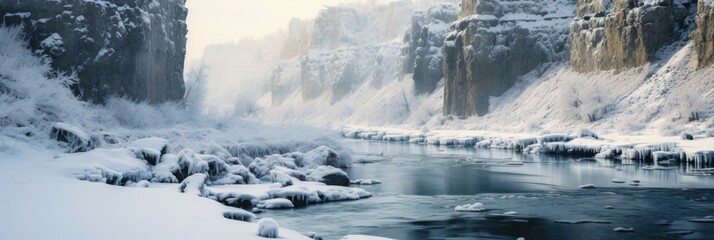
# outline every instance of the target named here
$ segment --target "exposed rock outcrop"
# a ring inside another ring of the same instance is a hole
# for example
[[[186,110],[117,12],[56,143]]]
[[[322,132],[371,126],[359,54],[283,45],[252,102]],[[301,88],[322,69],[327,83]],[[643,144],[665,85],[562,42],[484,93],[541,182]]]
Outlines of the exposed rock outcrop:
[[[568,56],[567,45],[568,25],[575,12],[575,0],[535,1],[516,0],[512,1],[480,0],[463,0],[460,20],[453,24],[444,45],[444,77],[445,81],[444,104],[444,114],[462,117],[486,114],[489,110],[489,97],[499,96],[515,84],[519,77],[534,70],[546,63],[565,61]]]
[[[705,67],[714,65],[714,6],[706,1],[700,0],[697,7],[697,13],[696,22],[697,28],[693,35],[694,46],[697,56],[699,67]]]
[[[571,47],[570,64],[577,72],[589,72],[628,68],[643,66],[657,59],[656,51],[682,37],[688,37],[682,29],[686,29],[685,21],[690,12],[690,4],[688,0],[680,1],[663,0],[653,1],[643,1],[627,0],[615,1],[614,6],[610,6],[609,1],[597,0],[578,0],[577,15],[570,28]]]
[[[333,101],[339,100],[354,90],[358,86],[371,78],[374,84],[379,85],[386,79],[393,79],[396,75],[394,71],[397,64],[399,47],[397,43],[390,43],[386,41],[395,38],[408,23],[412,8],[411,1],[397,1],[384,5],[379,5],[369,11],[351,7],[328,7],[319,13],[314,23],[311,47],[301,62],[301,86],[303,99],[313,99],[326,93],[331,95]]]
[[[84,99],[102,103],[108,96],[123,96],[140,101],[159,102],[182,99],[184,93],[183,72],[187,29],[186,22],[187,10],[184,6],[185,0],[136,0],[90,1],[74,0],[58,1],[36,0],[9,0],[0,2],[0,25],[22,25],[31,48],[38,53],[46,54],[53,60],[52,64],[55,69],[69,73],[75,72],[80,82],[72,89]]]
[[[443,77],[443,68],[442,64],[443,60],[442,47],[451,23],[457,20],[459,8],[457,4],[449,3],[438,3],[431,7],[426,11],[416,11],[412,18],[412,26],[407,32],[404,37],[404,44],[402,48],[401,59],[399,70],[402,74],[412,73],[413,77],[415,92],[418,94],[430,93],[435,90],[437,84]]]

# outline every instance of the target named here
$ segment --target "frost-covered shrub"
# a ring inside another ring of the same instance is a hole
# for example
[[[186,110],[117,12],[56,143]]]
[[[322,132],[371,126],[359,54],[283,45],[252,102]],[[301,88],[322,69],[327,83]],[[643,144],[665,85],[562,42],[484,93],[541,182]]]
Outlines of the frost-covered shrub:
[[[585,138],[589,137],[590,138],[597,139],[600,137],[596,133],[588,129],[584,128],[583,128],[578,131],[577,136],[579,138]]]
[[[674,103],[678,104],[679,117],[689,122],[699,121],[705,117],[702,114],[708,107],[705,101],[702,99],[705,94],[694,92],[696,93],[687,93],[677,97],[674,101]]]
[[[144,102],[140,104],[129,99],[121,98],[108,98],[104,106],[106,112],[112,120],[125,127],[137,129],[141,129],[163,127],[173,126],[199,117],[199,115],[191,115],[180,103],[170,102],[154,105]]]
[[[254,218],[256,218],[255,214],[252,213],[242,209],[235,209],[230,212],[224,212],[223,215],[224,217],[229,219],[247,222],[252,222]]]
[[[277,222],[271,218],[262,218],[258,223],[258,236],[266,238],[278,238],[279,236],[279,226]]]
[[[566,119],[571,119],[582,120],[590,122],[594,122],[604,117],[609,111],[611,107],[612,100],[608,93],[607,88],[601,84],[596,82],[566,81],[560,88],[559,103],[561,112]]]
[[[90,105],[77,99],[68,86],[76,82],[73,76],[53,71],[47,58],[37,58],[27,47],[27,43],[20,38],[20,29],[14,28],[0,28],[0,107],[0,132],[18,136],[48,138],[49,134],[48,128],[55,122],[63,122],[87,129],[95,129],[94,122],[96,115],[87,109]]]

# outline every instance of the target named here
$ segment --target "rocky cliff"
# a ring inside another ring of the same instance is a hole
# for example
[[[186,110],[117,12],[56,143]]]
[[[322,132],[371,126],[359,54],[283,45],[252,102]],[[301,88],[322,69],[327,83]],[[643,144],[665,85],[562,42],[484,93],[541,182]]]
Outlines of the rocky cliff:
[[[404,37],[404,44],[401,51],[401,59],[399,70],[401,74],[407,74],[411,72],[414,83],[415,93],[422,94],[430,93],[435,90],[437,84],[443,77],[443,68],[442,64],[443,60],[442,47],[451,23],[457,20],[459,9],[458,5],[453,3],[440,3],[435,5],[424,11],[418,11],[413,15],[411,26]]]
[[[698,2],[697,11],[696,24],[697,28],[693,34],[694,45],[697,56],[699,67],[703,67],[712,66],[714,63],[714,7],[710,1],[702,1],[704,0]]]
[[[115,0],[111,1],[91,0],[71,0],[63,1],[41,0],[2,0],[0,4],[0,25],[19,25],[23,27],[32,49],[51,58],[53,67],[63,72],[75,73],[80,81],[72,89],[84,99],[100,103],[110,96],[122,96],[139,101],[158,102],[181,99],[184,93],[183,72],[187,29],[186,22],[187,10],[184,6],[185,0]]]
[[[655,0],[645,1],[623,0],[615,1],[614,7],[606,0],[578,0],[577,15],[570,27],[571,48],[570,57],[570,65],[578,72],[589,72],[636,67],[642,66],[657,59],[657,51],[663,47],[681,38],[688,37],[685,30],[689,24],[684,24],[687,17],[694,12],[693,5],[687,0],[674,1],[670,0]],[[702,23],[706,22],[705,17],[701,17]]]
[[[299,86],[303,99],[308,100],[327,95],[331,101],[338,101],[369,80],[377,87],[385,81],[395,79],[400,44],[391,40],[401,35],[409,22],[409,17],[414,10],[411,1],[396,1],[386,4],[376,5],[368,8],[363,6],[349,6],[327,7],[320,11],[314,21],[290,24],[288,32],[292,33],[308,30],[312,35],[288,38],[287,46],[299,45],[302,50],[294,51],[287,55],[296,57],[280,63],[270,73],[270,87],[274,104],[279,104],[286,95],[295,90],[295,86]],[[312,26],[305,26],[305,23],[312,23]],[[299,83],[295,84],[296,79]]]
[[[445,82],[443,114],[464,117],[477,114],[484,115],[489,111],[489,97],[499,96],[516,83],[520,76],[532,71],[544,64],[565,61],[568,56],[568,26],[575,12],[575,0],[536,1],[518,0],[505,1],[489,0],[462,0],[461,18],[451,26],[451,31],[445,40],[443,69]]]

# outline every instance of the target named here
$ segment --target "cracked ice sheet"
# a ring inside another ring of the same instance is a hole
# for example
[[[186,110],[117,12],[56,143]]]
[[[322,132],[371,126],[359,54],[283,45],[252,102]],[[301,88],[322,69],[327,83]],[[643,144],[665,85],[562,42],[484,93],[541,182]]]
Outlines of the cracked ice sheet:
[[[174,188],[134,188],[113,186],[102,183],[96,183],[77,180],[65,174],[64,166],[56,162],[55,156],[66,155],[57,150],[48,150],[15,140],[7,138],[0,142],[0,189],[4,189],[0,203],[0,239],[130,239],[138,237],[142,239],[264,239],[257,236],[257,224],[224,219],[222,212],[232,209],[212,200],[180,193]],[[281,228],[280,235],[283,239],[310,239],[295,231]]]

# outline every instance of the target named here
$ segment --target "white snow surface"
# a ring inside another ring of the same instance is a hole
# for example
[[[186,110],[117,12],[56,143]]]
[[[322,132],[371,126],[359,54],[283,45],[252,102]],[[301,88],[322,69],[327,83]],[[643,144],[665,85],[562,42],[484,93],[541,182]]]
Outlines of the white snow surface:
[[[78,160],[93,160],[89,156],[82,158],[53,158],[65,154],[60,151],[52,151],[24,142],[6,138],[2,138],[0,162],[0,187],[6,191],[0,201],[0,239],[96,239],[99,235],[103,239],[130,239],[138,236],[149,239],[261,239],[256,234],[258,230],[258,224],[231,220],[223,217],[223,212],[233,210],[212,200],[178,192],[175,188],[128,188],[77,180],[67,176]],[[297,232],[287,229],[280,229],[280,237],[284,239],[310,239]],[[28,204],[41,199],[46,199],[51,196],[51,202]],[[42,226],[42,231],[37,231],[37,226]]]

